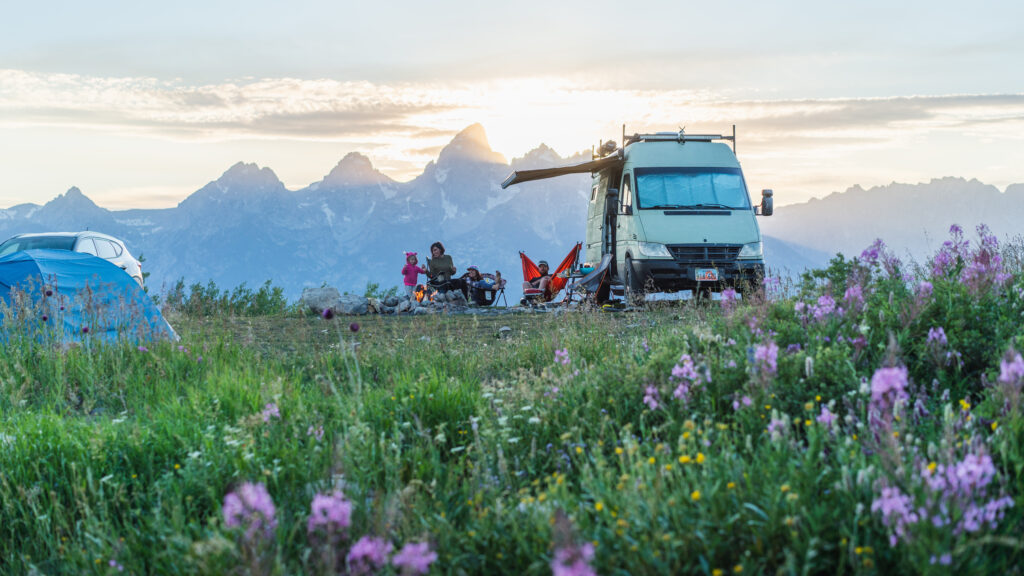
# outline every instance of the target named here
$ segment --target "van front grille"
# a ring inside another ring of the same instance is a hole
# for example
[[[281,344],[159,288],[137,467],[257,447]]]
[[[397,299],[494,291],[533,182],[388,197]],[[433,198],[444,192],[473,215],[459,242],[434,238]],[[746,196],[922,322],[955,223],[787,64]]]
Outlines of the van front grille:
[[[743,245],[701,244],[686,244],[684,245],[668,245],[668,248],[677,261],[685,263],[706,262],[725,263],[734,261],[737,257]]]

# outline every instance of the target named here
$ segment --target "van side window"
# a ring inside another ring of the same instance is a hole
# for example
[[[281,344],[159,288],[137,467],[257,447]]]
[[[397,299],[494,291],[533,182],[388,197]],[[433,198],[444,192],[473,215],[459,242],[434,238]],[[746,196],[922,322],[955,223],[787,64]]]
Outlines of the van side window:
[[[590,201],[593,202],[596,200],[597,196],[598,187],[599,186],[596,185],[592,186],[592,193]]]
[[[632,206],[631,178],[629,172],[623,175],[622,185],[620,190],[621,204],[622,209],[619,211],[624,213],[627,206]]]

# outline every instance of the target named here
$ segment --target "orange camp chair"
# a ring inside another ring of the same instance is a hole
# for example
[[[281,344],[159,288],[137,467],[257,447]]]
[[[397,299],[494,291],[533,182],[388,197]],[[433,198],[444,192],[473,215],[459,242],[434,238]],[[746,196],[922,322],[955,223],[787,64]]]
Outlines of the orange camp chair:
[[[546,292],[538,289],[524,289],[524,300],[535,302],[551,302],[567,283],[570,271],[577,259],[583,243],[577,243],[571,251],[551,274],[551,279]],[[539,276],[540,272],[535,263],[520,250],[524,281],[528,281]]]

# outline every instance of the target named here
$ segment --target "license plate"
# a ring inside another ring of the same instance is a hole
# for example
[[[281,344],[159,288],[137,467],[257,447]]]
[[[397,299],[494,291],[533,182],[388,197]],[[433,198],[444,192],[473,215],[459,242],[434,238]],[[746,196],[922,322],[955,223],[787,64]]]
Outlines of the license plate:
[[[718,269],[696,269],[695,271],[696,281],[701,282],[716,282],[719,280]]]

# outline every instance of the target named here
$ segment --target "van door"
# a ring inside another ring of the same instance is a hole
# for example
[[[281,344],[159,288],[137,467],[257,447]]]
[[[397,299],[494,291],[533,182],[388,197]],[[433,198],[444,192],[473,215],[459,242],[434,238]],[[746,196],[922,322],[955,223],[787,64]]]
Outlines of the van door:
[[[631,172],[623,172],[620,188],[619,201],[616,229],[615,260],[617,273],[620,280],[625,279],[625,266],[627,253],[634,253],[637,242],[637,217],[635,213]]]
[[[604,214],[602,206],[603,200],[603,192],[598,178],[594,178],[592,184],[588,211],[586,235],[586,244],[584,262],[595,266],[600,262],[602,255],[602,225]]]

